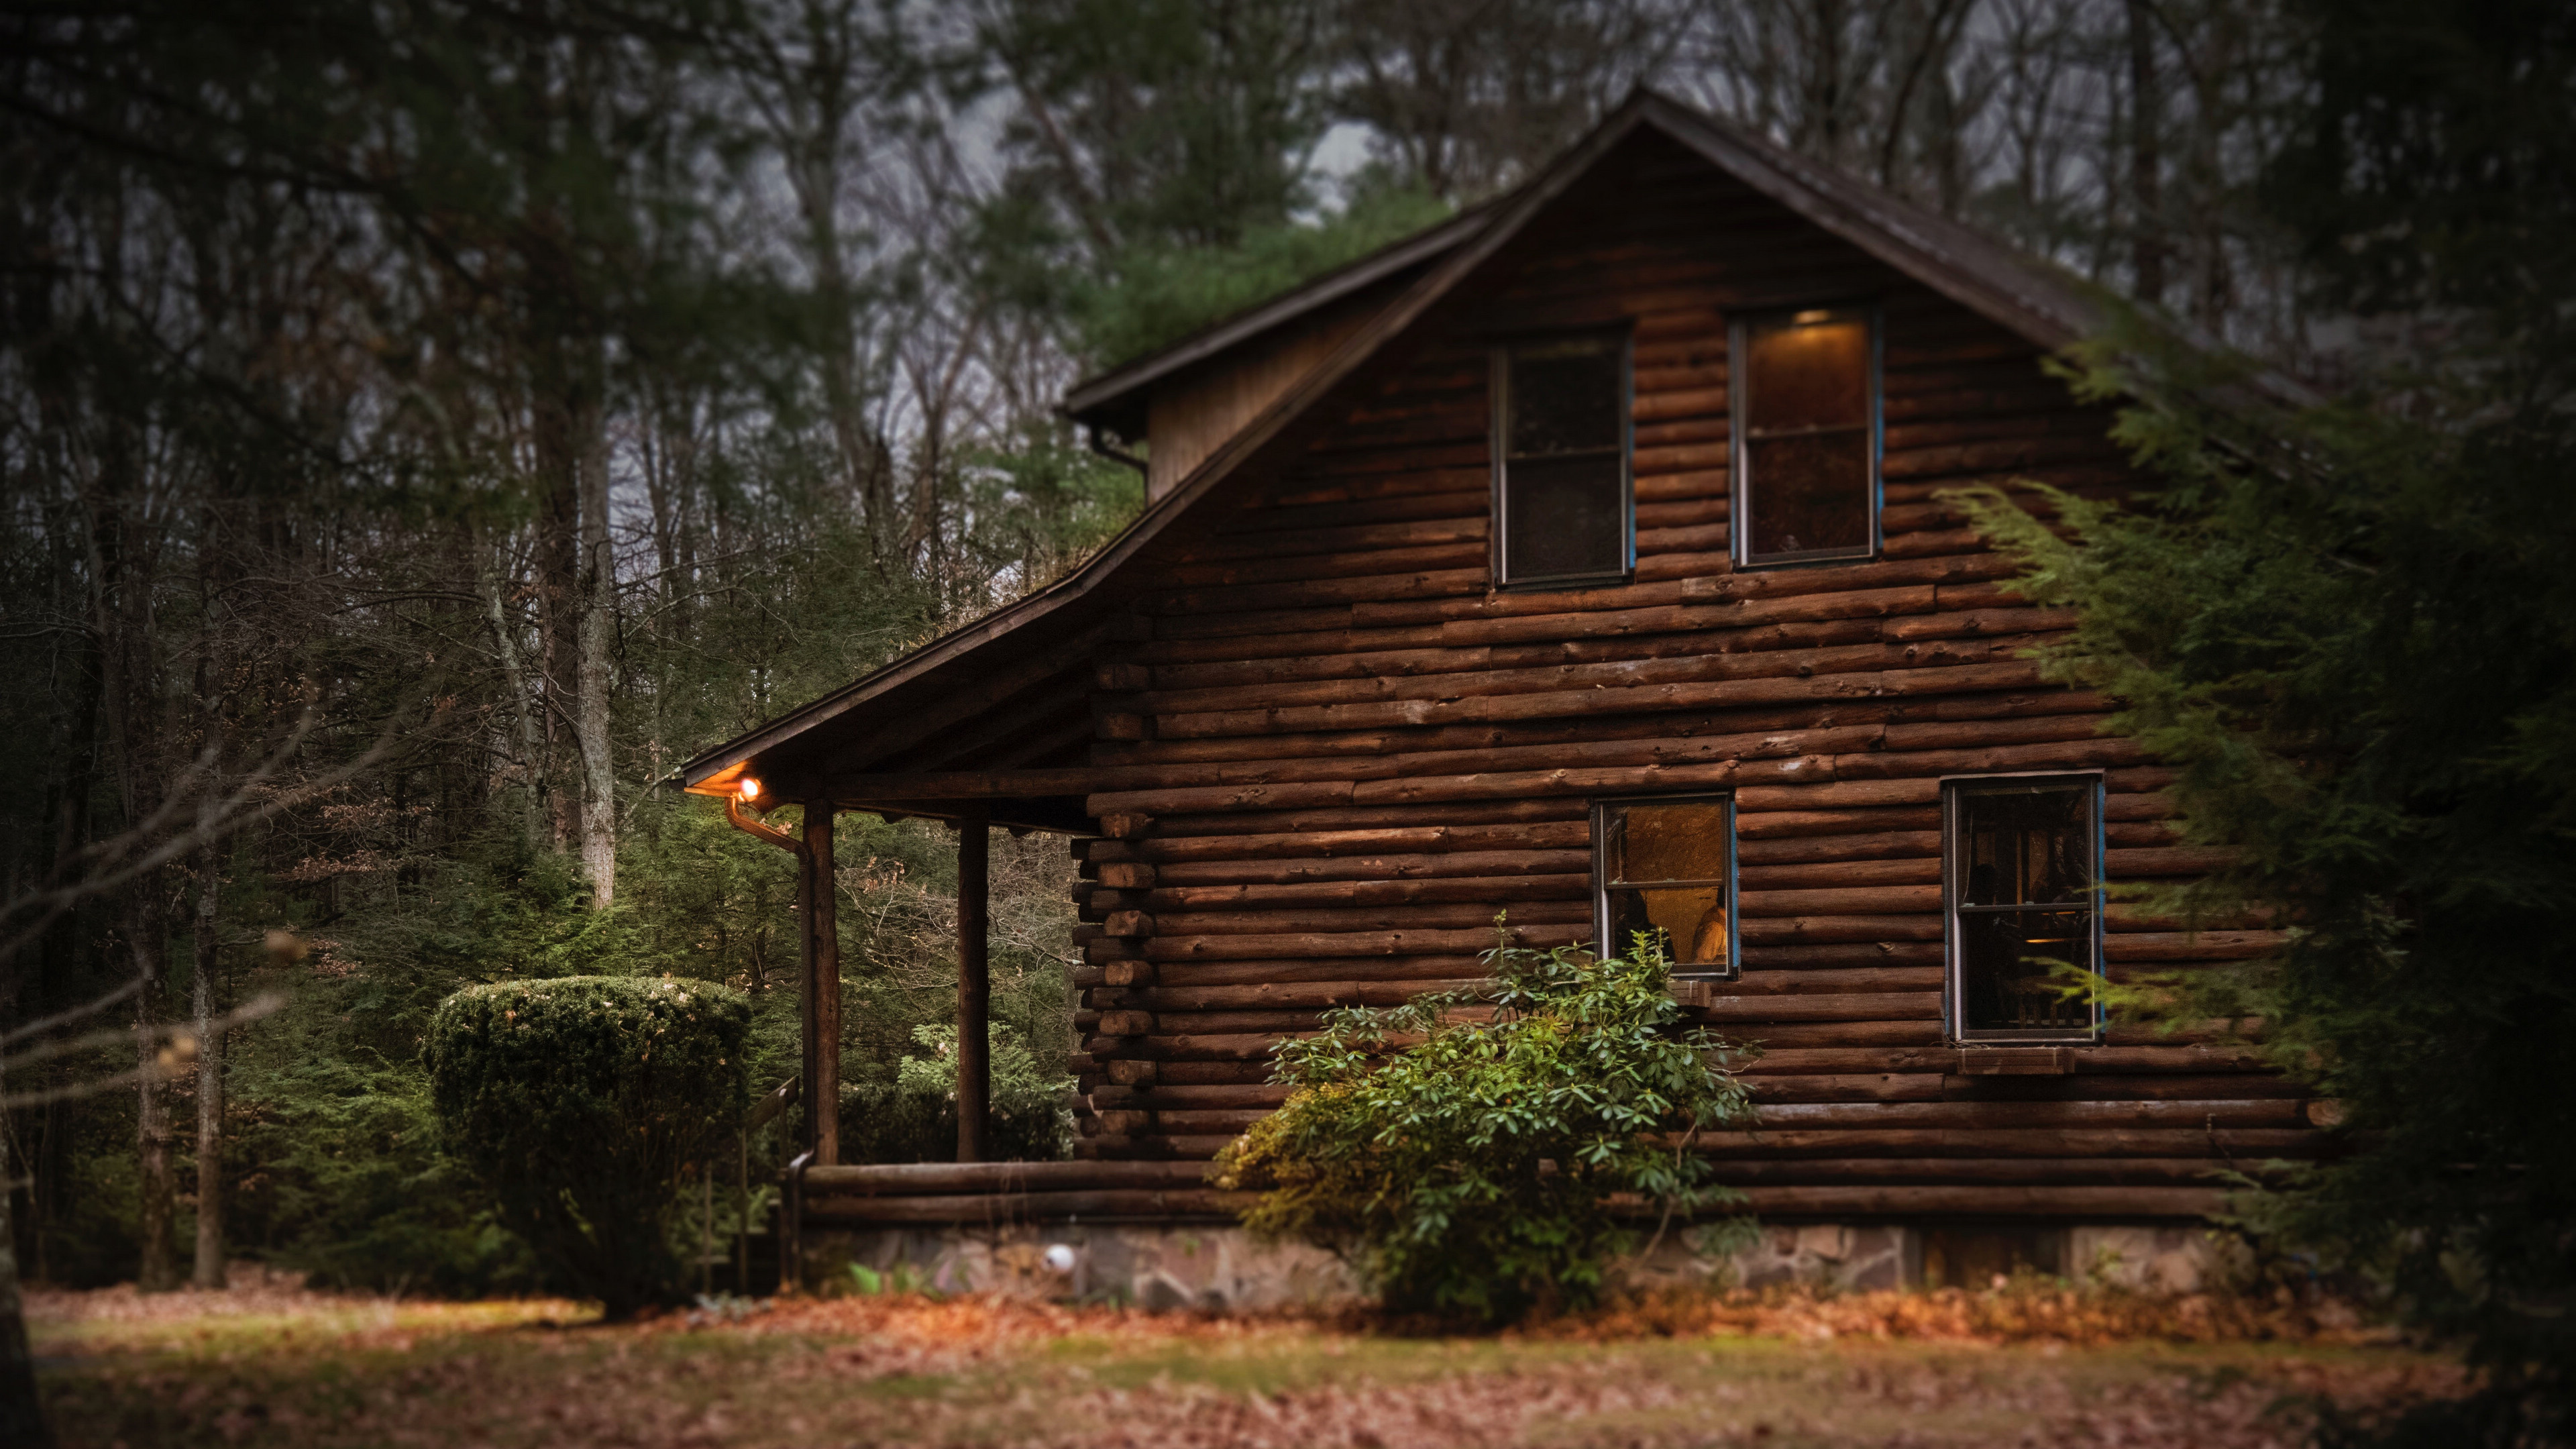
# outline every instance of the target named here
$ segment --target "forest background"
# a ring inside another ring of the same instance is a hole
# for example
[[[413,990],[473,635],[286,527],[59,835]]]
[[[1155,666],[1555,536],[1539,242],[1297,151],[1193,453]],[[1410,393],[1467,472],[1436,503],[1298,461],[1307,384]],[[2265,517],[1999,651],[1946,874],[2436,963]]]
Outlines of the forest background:
[[[2547,6],[2184,0],[990,0],[951,6],[883,0],[200,0],[0,9],[0,668],[0,1033],[142,981],[129,1024],[206,1021],[270,992],[284,1004],[141,1089],[84,1090],[137,1067],[133,1038],[14,1067],[5,1126],[18,1263],[38,1280],[167,1284],[249,1255],[353,1285],[451,1293],[538,1286],[542,1267],[483,1214],[437,1143],[418,1042],[434,1004],[471,982],[598,972],[725,980],[755,998],[755,1091],[793,1072],[796,962],[787,862],[663,783],[683,758],[1063,574],[1135,515],[1140,481],[1050,410],[1068,383],[1509,187],[1644,83],[2013,241],[2323,386],[2432,416],[2471,416],[2514,382],[2473,370],[2468,398],[2420,384],[2478,313],[2566,293],[2556,272],[2497,302],[2353,284],[2346,236],[2405,237],[2410,212],[2349,207],[2350,177],[2316,142],[2396,86],[2565,104],[2566,21]],[[859,816],[840,825],[846,1081],[893,1093],[952,1002],[951,845],[938,829]],[[1031,1092],[1060,1076],[1071,1033],[1069,860],[1035,838],[997,849],[995,997]],[[2456,161],[2456,132],[2356,152]],[[2560,67],[2534,84],[2505,74],[2520,53]],[[2361,189],[2400,193],[2420,178],[2383,166]],[[2461,212],[2491,240],[2518,222]]]

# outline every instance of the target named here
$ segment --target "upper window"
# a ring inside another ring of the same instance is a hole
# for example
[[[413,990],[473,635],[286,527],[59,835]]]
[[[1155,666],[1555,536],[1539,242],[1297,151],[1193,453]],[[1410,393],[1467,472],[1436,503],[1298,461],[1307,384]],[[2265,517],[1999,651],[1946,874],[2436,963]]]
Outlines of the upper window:
[[[2099,1030],[2098,1006],[2064,992],[2063,968],[2099,974],[2101,953],[2097,882],[2101,876],[2100,779],[2092,775],[1958,780],[1945,783],[1946,1012],[1956,1040],[2092,1042]]]
[[[1628,347],[1625,335],[1598,335],[1518,344],[1498,349],[1494,360],[1497,568],[1503,586],[1624,581],[1633,561],[1633,512],[1629,473]]]
[[[1676,974],[1734,978],[1738,971],[1735,891],[1733,801],[1725,795],[1597,801],[1594,805],[1596,924],[1603,954],[1619,954],[1630,950],[1638,933],[1659,935]]]
[[[1864,309],[1813,309],[1740,318],[1733,323],[1730,348],[1734,431],[1731,513],[1735,563],[1745,566],[1870,557],[1878,544],[1880,434],[1876,330],[1873,315]]]

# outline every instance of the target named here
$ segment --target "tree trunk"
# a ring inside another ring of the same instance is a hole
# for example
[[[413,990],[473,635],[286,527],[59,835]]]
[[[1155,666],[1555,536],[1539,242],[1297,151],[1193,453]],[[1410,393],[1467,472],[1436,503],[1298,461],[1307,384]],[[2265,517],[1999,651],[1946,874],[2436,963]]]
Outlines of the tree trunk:
[[[989,1018],[990,1014],[988,870],[990,829],[982,820],[966,820],[959,826],[958,909],[959,978],[957,1060],[958,1162],[986,1161],[989,1108]]]
[[[224,1096],[222,1040],[213,1023],[218,1012],[213,978],[216,970],[219,872],[215,850],[204,851],[194,930],[193,997],[197,1051],[196,1231],[193,1282],[199,1288],[220,1289],[226,1286],[222,1160]]]
[[[2159,303],[2165,290],[2166,247],[2162,229],[2160,135],[2164,113],[2155,52],[2155,21],[2150,0],[2127,0],[2126,13],[2131,89],[2131,193],[2132,253],[2135,294],[2143,301]]]
[[[544,839],[541,820],[545,793],[545,737],[529,698],[529,687],[515,629],[505,610],[500,575],[493,559],[493,545],[478,526],[471,543],[476,553],[478,578],[503,675],[504,686],[513,704],[520,742],[522,776],[522,832],[532,848]]]
[[[129,944],[144,985],[137,997],[136,1017],[138,1062],[141,1072],[138,1094],[139,1255],[136,1286],[143,1292],[169,1292],[180,1286],[175,1261],[174,1237],[175,1197],[171,1158],[171,1128],[167,1105],[159,1078],[160,1044],[156,1030],[161,977],[157,967],[159,913],[141,900],[153,887],[147,882],[136,887],[137,903],[129,908]]]
[[[0,1130],[0,1443],[30,1449],[49,1449],[54,1442],[37,1396],[30,1345],[24,1325],[9,1192],[5,1186],[15,1174],[8,1133]]]
[[[594,906],[605,909],[614,899],[616,865],[616,807],[610,739],[610,697],[616,580],[609,536],[609,486],[600,415],[594,406],[582,414],[581,450],[578,458],[581,610],[578,639],[577,741],[583,772],[580,830],[582,862],[592,887]]]

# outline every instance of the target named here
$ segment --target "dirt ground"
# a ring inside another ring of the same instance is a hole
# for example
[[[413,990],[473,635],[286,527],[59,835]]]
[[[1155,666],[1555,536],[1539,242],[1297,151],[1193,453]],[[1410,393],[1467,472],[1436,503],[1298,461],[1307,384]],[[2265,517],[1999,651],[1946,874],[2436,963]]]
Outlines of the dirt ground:
[[[1998,1446],[2295,1446],[2320,1400],[2366,1411],[2459,1391],[2464,1378],[2451,1362],[2402,1348],[2346,1314],[2243,1299],[2151,1298],[2020,1284],[1989,1293],[1676,1295],[1498,1336],[1441,1336],[1358,1319],[1205,1317],[993,1301],[884,1297],[744,1304],[609,1327],[561,1299],[451,1304],[321,1294],[251,1271],[229,1292],[139,1296],[129,1288],[31,1295],[29,1309],[48,1405],[68,1446],[847,1446],[1343,1446],[1402,1449],[1495,1445]]]

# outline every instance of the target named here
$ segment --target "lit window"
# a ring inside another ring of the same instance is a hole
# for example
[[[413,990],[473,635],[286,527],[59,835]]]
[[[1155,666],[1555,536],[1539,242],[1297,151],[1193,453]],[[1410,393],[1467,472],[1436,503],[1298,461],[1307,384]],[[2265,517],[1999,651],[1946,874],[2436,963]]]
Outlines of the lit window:
[[[1738,973],[1732,797],[1719,795],[1600,801],[1594,804],[1596,927],[1604,954],[1627,953],[1639,932],[1660,935],[1676,974],[1733,978]]]
[[[1946,1013],[1956,1040],[2092,1042],[2099,1032],[2099,1007],[2063,991],[2064,969],[2099,974],[2101,957],[2097,883],[2101,875],[2100,780],[2092,775],[1958,780],[1945,783]]]
[[[1520,344],[1498,349],[1494,363],[1497,553],[1500,582],[1505,586],[1622,581],[1633,561],[1633,513],[1629,476],[1628,351],[1625,336],[1594,336]]]
[[[1734,430],[1731,512],[1735,562],[1740,566],[1870,557],[1877,548],[1879,521],[1879,392],[1875,326],[1869,312],[1849,309],[1815,309],[1743,318],[1733,323],[1730,348]]]

